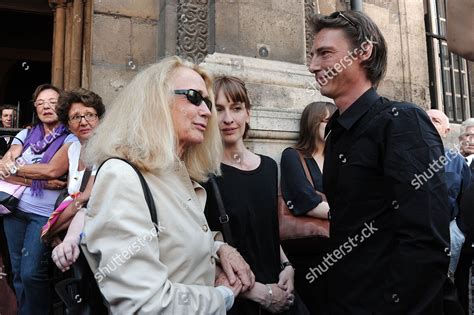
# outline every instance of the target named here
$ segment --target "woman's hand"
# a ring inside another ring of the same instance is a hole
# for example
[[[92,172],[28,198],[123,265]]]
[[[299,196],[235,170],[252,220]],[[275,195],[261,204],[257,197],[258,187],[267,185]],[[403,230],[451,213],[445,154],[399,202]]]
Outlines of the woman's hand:
[[[55,190],[60,190],[66,187],[67,186],[67,182],[56,179],[50,179],[52,180],[47,180],[45,187],[46,189]]]
[[[293,293],[294,291],[294,268],[291,266],[287,266],[280,272],[279,277],[278,287],[285,291],[289,293]]]
[[[14,161],[10,161],[8,157],[7,156],[6,160],[0,160],[0,171],[4,174],[8,174],[8,176],[12,175],[11,172],[18,168]]]
[[[14,158],[12,153],[10,150],[6,152],[2,159],[2,162],[6,164],[9,163],[9,164],[14,163],[15,163],[15,158]]]
[[[63,272],[69,270],[71,265],[76,261],[80,253],[79,245],[79,238],[65,238],[63,242],[55,247],[52,252],[52,257],[53,261],[59,269]]]
[[[242,257],[236,249],[232,247],[227,244],[223,244],[219,249],[217,253],[219,257],[221,266],[227,277],[230,283],[230,285],[234,285],[237,280],[240,280],[242,283],[242,293],[252,288],[255,282],[255,277],[249,266]]]
[[[242,289],[242,282],[238,279],[236,279],[235,283],[231,286],[230,282],[225,273],[221,268],[217,266],[216,271],[215,286],[225,286],[229,288],[233,291],[234,297],[237,297],[240,293]]]
[[[242,297],[249,299],[258,303],[267,310],[272,313],[279,313],[289,309],[294,301],[294,296],[293,294],[281,289],[277,284],[270,284],[266,285],[258,282],[256,282],[253,288],[247,292],[241,294]],[[269,291],[268,286],[271,288],[272,293],[271,295]]]

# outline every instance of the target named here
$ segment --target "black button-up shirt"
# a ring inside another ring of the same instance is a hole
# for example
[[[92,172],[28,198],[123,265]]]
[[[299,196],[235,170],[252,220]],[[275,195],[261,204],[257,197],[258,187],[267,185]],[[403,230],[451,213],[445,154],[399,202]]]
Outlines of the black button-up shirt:
[[[444,153],[442,141],[427,115],[422,109],[410,103],[389,101],[379,96],[374,89],[369,89],[340,116],[338,110],[330,120],[326,128],[327,137],[323,178],[324,190],[330,205],[331,221],[332,258],[326,261],[329,266],[329,302],[331,314],[400,314],[417,313],[442,314],[442,286],[446,278],[449,259],[449,223],[450,219],[446,188],[443,182],[444,166],[440,163],[433,165]],[[429,169],[433,169],[433,175],[425,181],[420,175]]]

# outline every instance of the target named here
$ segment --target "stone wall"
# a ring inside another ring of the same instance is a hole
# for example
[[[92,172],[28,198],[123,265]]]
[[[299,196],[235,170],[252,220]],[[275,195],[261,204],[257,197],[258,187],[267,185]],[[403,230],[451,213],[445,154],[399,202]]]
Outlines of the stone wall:
[[[278,161],[280,153],[284,147],[292,144],[297,135],[299,115],[306,104],[312,101],[325,100],[314,87],[314,77],[308,72],[305,64],[308,39],[305,24],[309,11],[315,10],[325,14],[347,9],[348,1],[339,0],[141,0],[95,0],[93,20],[92,75],[91,88],[103,96],[106,103],[110,103],[119,92],[139,70],[167,55],[178,54],[190,57],[198,51],[202,57],[193,58],[216,75],[223,74],[235,75],[246,80],[253,106],[250,137],[247,143],[249,147],[259,153],[270,155]],[[380,27],[388,44],[388,69],[386,77],[379,88],[380,94],[396,100],[406,100],[429,109],[428,71],[424,19],[423,0],[364,0],[364,10]]]
[[[139,70],[156,61],[158,54],[158,1],[154,0],[95,0],[92,30],[92,45],[91,88],[103,97],[106,104],[110,103],[121,89],[128,83]]]
[[[283,1],[277,0],[234,1],[226,0],[216,1],[216,44],[215,51],[221,53],[239,55],[247,57],[260,58],[289,62],[302,65],[305,61],[304,8],[303,0],[289,0]]]
[[[379,93],[391,99],[408,101],[416,104],[426,109],[430,109],[429,85],[426,38],[424,23],[424,16],[423,1],[419,0],[364,0],[364,12],[370,16],[380,28],[386,40],[388,47],[388,66],[386,76],[379,88]]]

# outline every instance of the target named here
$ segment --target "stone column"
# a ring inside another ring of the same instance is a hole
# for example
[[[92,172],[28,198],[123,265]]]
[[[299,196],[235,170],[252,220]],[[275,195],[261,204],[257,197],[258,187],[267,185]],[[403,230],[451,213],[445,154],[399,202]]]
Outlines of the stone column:
[[[52,83],[60,88],[63,88],[64,76],[64,54],[65,32],[65,26],[66,22],[65,17],[65,1],[61,0],[54,3],[54,15],[55,21],[54,25],[53,42],[52,82]]]
[[[68,89],[72,89],[77,88],[81,86],[82,54],[83,54],[82,48],[83,38],[84,5],[83,0],[74,0],[73,3],[72,15],[71,38],[71,54],[69,80],[69,86],[67,86]]]

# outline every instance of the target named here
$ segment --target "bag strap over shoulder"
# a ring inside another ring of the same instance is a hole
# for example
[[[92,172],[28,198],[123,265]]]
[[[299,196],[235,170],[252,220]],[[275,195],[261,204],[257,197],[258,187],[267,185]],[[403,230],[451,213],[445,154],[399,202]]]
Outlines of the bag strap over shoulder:
[[[297,150],[296,150],[298,154],[303,168],[305,173],[306,177],[310,183],[313,188],[315,188],[313,182],[312,178],[309,171],[308,167],[304,158],[301,152]]]
[[[80,190],[79,190],[81,193],[84,192],[85,189],[87,185],[92,172],[91,171],[89,168],[86,168],[83,175],[80,187]]]
[[[102,163],[97,170],[96,177],[101,167],[108,161],[112,159],[117,159],[122,161],[130,165],[137,174],[139,178],[144,194],[145,199],[148,206],[151,218],[157,232],[157,236],[159,237],[158,221],[157,214],[157,210],[155,206],[154,198],[144,177],[138,168],[133,164],[126,160],[122,158],[116,157],[111,157]]]
[[[224,238],[227,243],[231,245],[233,244],[233,241],[230,226],[230,222],[228,214],[226,213],[224,205],[220,191],[216,181],[215,176],[211,176],[209,180],[210,183],[213,189],[215,198],[219,213],[219,221],[222,225]]]

